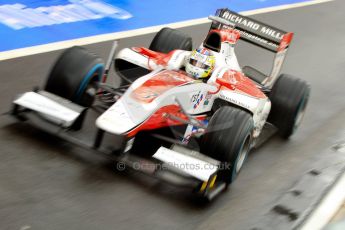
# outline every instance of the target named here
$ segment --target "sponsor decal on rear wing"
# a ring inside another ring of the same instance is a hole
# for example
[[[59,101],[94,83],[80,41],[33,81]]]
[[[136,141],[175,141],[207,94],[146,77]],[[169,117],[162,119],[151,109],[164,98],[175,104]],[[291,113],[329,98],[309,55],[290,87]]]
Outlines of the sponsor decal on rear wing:
[[[215,16],[224,19],[228,22],[233,25],[233,27],[241,33],[241,39],[276,53],[287,49],[293,37],[293,33],[284,31],[280,29],[274,27],[263,23],[248,17],[241,15],[226,8],[216,10]],[[227,28],[232,27],[214,19],[210,29],[216,29]]]
[[[227,29],[232,28],[240,32],[241,36],[240,39],[275,53],[275,55],[271,72],[266,79],[261,83],[268,88],[272,88],[273,84],[278,78],[290,44],[292,40],[293,36],[293,32],[287,32],[277,28],[258,21],[254,19],[241,15],[226,8],[216,10],[215,16],[208,17],[213,21],[211,25],[210,30],[215,29]]]

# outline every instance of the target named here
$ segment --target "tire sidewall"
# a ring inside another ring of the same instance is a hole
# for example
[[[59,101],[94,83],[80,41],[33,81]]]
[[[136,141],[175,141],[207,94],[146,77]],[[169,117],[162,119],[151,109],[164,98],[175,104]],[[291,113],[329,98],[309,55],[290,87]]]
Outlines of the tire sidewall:
[[[243,138],[241,138],[242,140],[242,144],[241,142],[240,148],[237,152],[235,160],[232,166],[231,167],[231,181],[229,182],[233,182],[241,171],[242,167],[243,169],[244,162],[246,162],[250,150],[251,136],[251,130],[253,129],[253,125],[250,125],[245,133]],[[249,146],[242,164],[241,167],[237,173],[237,166],[240,156],[240,154],[243,149],[245,143],[247,139],[248,137],[249,139]]]

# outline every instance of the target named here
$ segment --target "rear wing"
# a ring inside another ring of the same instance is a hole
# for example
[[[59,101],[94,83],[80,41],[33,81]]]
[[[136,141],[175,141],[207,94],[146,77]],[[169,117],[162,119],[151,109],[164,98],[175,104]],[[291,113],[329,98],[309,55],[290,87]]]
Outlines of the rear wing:
[[[211,16],[208,18],[212,20],[210,30],[215,29],[227,29],[232,28],[240,32],[241,36],[240,39],[270,51],[276,53],[271,73],[265,81],[264,86],[271,87],[277,78],[282,66],[285,56],[293,37],[293,33],[284,31],[275,27],[266,24],[258,21],[254,19],[241,15],[226,8],[216,10],[215,16]]]
[[[226,8],[222,9],[217,10],[214,18],[220,18],[220,20],[213,20],[212,24],[210,29],[219,29],[233,27],[241,33],[241,39],[268,50],[274,52],[278,52],[284,49],[287,49],[293,37],[293,33],[290,33],[277,28],[266,24],[245,16],[241,15]],[[224,18],[229,24],[224,24]]]

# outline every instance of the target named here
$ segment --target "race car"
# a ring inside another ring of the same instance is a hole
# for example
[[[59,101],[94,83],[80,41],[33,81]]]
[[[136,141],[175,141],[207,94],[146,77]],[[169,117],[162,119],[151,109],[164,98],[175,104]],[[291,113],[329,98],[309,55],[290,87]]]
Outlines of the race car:
[[[309,99],[310,88],[306,81],[279,73],[294,33],[289,33],[224,8],[217,10],[216,15],[208,17],[212,23],[205,40],[197,49],[192,50],[192,38],[177,30],[164,28],[156,34],[149,48],[137,47],[123,49],[115,55],[116,42],[110,53],[108,62],[105,66],[100,58],[81,47],[73,47],[65,51],[53,66],[43,90],[37,89],[20,95],[14,100],[11,114],[23,121],[27,121],[55,135],[96,152],[104,153],[116,161],[174,184],[190,187],[199,195],[211,199],[230,185],[238,175],[251,149],[261,144],[266,129],[275,130],[284,138],[289,138],[295,131],[301,122]],[[266,75],[252,67],[246,66],[240,67],[235,52],[236,44],[240,39],[275,53],[271,74]],[[77,134],[85,132],[85,125],[89,131],[91,122],[94,122],[95,140],[91,143],[81,140]],[[116,75],[122,79],[119,88],[107,83],[108,74],[113,61]],[[109,137],[105,148],[104,135],[116,137],[116,146],[109,147]]]

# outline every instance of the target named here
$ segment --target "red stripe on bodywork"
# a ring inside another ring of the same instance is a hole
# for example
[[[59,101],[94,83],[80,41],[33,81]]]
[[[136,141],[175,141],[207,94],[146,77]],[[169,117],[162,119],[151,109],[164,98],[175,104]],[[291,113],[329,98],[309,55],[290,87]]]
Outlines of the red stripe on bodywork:
[[[166,54],[166,53],[157,52],[144,47],[132,47],[132,51],[133,50],[138,53],[139,53],[148,57],[148,60],[152,60],[153,61],[158,65],[167,66],[167,64],[173,55],[176,50],[174,50]]]
[[[148,119],[140,125],[135,128],[126,134],[128,138],[129,137],[132,137],[136,135],[139,131],[146,130],[150,130],[157,129],[170,126],[174,126],[186,124],[179,121],[172,119],[168,119],[170,118],[166,115],[172,115],[186,121],[188,121],[188,117],[183,113],[179,105],[169,105],[161,108],[151,115],[149,119]],[[199,120],[204,120],[206,117],[206,115],[202,115],[195,117],[195,118]]]
[[[208,33],[217,33],[219,34],[221,38],[221,42],[228,42],[232,44],[236,44],[237,42],[240,38],[240,32],[236,30],[232,29],[225,29],[219,30],[213,29],[215,30],[212,30]]]
[[[234,70],[230,70],[226,72],[225,72],[221,78],[216,80],[217,83],[231,90],[240,91],[238,92],[244,93],[253,97],[260,98],[265,98],[267,97],[257,86],[252,80],[247,77],[242,73]]]
[[[149,103],[165,92],[175,87],[189,83],[194,81],[194,79],[189,77],[182,72],[179,71],[163,70],[145,82],[131,93],[131,97],[140,102]]]

